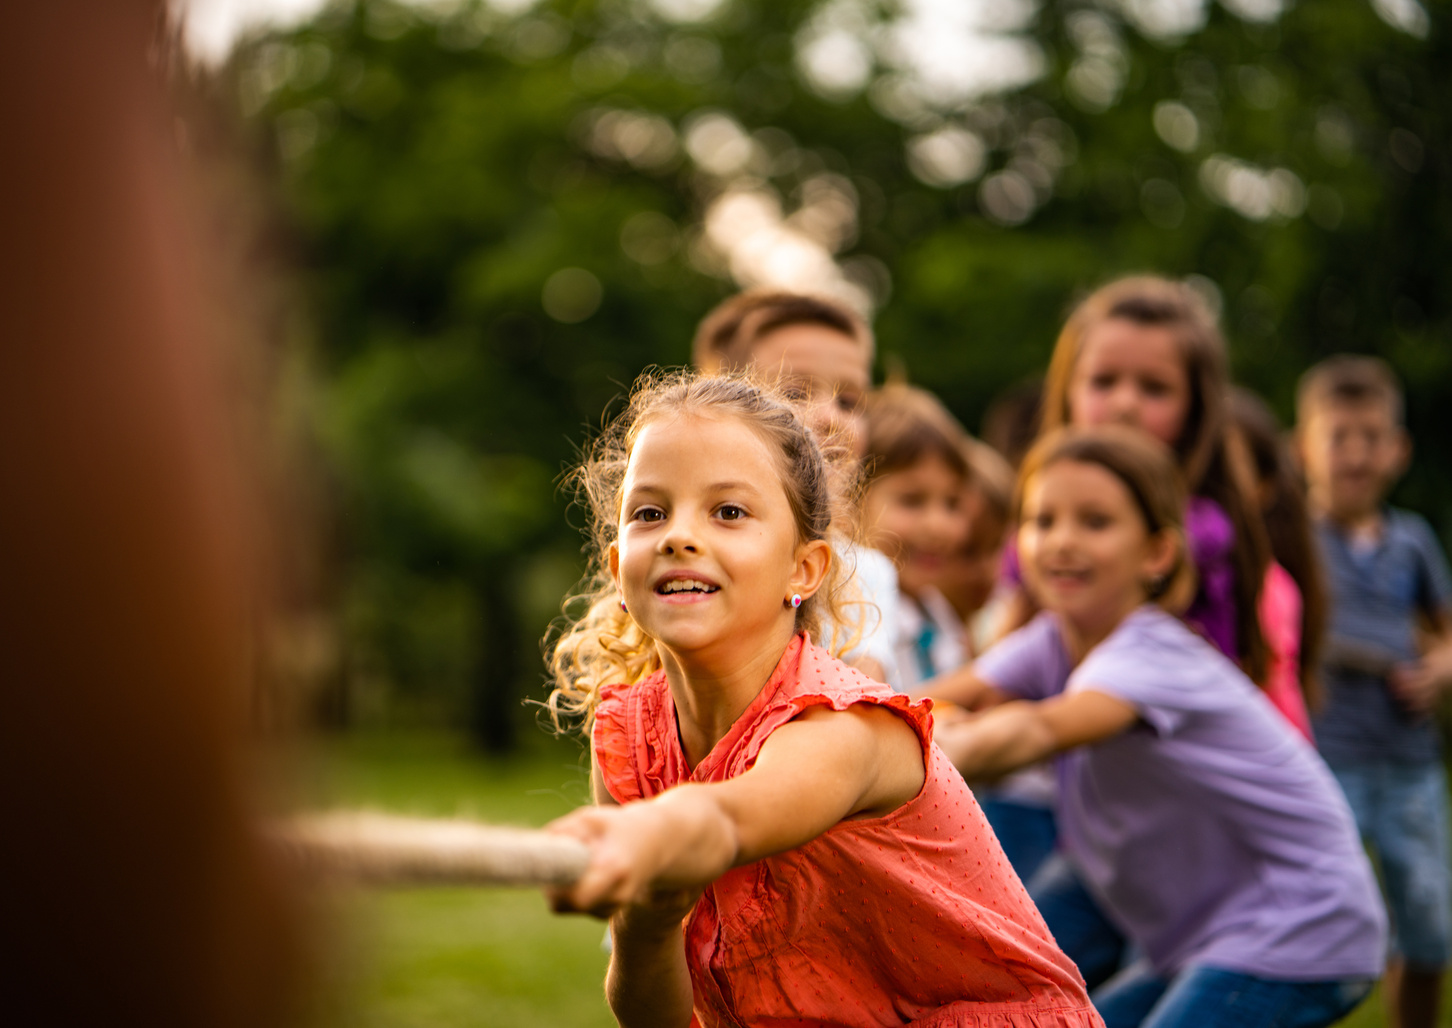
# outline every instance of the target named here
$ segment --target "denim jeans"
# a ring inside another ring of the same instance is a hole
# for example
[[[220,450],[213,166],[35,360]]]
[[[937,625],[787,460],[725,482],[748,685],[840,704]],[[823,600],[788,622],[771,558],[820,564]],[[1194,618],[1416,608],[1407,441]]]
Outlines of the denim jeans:
[[[1304,982],[1273,980],[1213,967],[1191,966],[1168,978],[1159,976],[1141,959],[1093,992],[1092,999],[1108,1028],[1322,1028],[1338,1021],[1358,1005],[1372,988],[1373,979],[1365,978]]]
[[[1073,960],[1091,990],[1117,973],[1126,960],[1128,945],[1126,938],[1106,916],[1083,884],[1070,861],[1061,852],[1055,852],[1044,861],[1027,885],[1028,891],[1061,949]]]
[[[1424,971],[1440,971],[1452,955],[1452,871],[1449,867],[1449,854],[1446,776],[1441,764],[1396,764],[1388,761],[1332,765],[1332,770],[1341,785],[1364,838],[1370,843],[1380,865],[1392,930],[1392,945],[1410,967]]]

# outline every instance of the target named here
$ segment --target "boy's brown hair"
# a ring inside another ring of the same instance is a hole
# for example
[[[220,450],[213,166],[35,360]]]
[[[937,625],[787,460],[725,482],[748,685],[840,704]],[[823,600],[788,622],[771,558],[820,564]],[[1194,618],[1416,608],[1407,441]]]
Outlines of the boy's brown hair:
[[[1386,362],[1376,357],[1342,354],[1325,359],[1305,372],[1299,380],[1296,397],[1297,421],[1302,427],[1316,411],[1332,406],[1342,405],[1385,404],[1394,424],[1399,426],[1403,423],[1404,403],[1402,388],[1395,374]]]
[[[871,329],[860,315],[846,304],[826,297],[775,290],[750,290],[732,296],[713,309],[701,322],[692,343],[692,362],[698,368],[709,373],[742,369],[749,365],[754,347],[765,336],[776,329],[799,324],[820,325],[838,332],[857,343],[864,349],[868,363],[872,360],[875,345]]]
[[[934,395],[925,390],[901,383],[889,383],[868,396],[865,404],[867,439],[864,466],[868,481],[912,466],[930,456],[937,456],[967,483],[973,481],[973,471],[965,454],[966,431]]]

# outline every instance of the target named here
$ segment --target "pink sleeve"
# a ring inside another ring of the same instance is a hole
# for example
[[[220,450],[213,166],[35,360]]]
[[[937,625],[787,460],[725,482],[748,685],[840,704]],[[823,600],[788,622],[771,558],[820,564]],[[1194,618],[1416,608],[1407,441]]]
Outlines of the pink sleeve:
[[[1260,599],[1258,619],[1270,653],[1265,692],[1269,700],[1294,728],[1309,741],[1313,741],[1309,716],[1301,689],[1299,667],[1302,603],[1299,588],[1286,570],[1273,561],[1268,567]]]

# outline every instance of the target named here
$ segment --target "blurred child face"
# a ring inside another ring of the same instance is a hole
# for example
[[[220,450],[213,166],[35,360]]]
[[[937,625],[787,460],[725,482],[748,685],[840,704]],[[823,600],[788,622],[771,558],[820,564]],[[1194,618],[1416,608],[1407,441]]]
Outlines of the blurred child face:
[[[805,402],[807,420],[820,439],[841,447],[856,461],[862,460],[866,438],[860,406],[870,386],[870,371],[867,352],[860,342],[825,325],[814,323],[796,323],[777,328],[760,337],[753,346],[752,359],[760,367],[769,371],[779,371]]]
[[[792,594],[802,548],[820,544],[798,544],[796,525],[774,456],[762,438],[741,420],[683,416],[649,423],[641,430],[631,453],[623,485],[618,538],[609,553],[610,569],[632,617],[673,656],[682,661],[738,662],[754,653],[751,647],[777,643],[777,635],[791,630],[795,612],[784,602]]]
[[[1338,520],[1352,520],[1374,514],[1405,467],[1409,454],[1408,438],[1385,402],[1321,403],[1298,430],[1299,448],[1313,506]]]
[[[1098,464],[1062,460],[1045,467],[1026,484],[1018,542],[1021,561],[1035,595],[1046,609],[1056,612],[1082,634],[1100,639],[1147,598],[1149,581],[1168,571],[1174,559],[1174,544],[1165,533],[1152,537],[1130,492],[1117,476]]]
[[[1190,408],[1189,376],[1174,333],[1166,327],[1142,325],[1115,317],[1095,325],[1087,333],[1068,390],[1070,423],[1081,428],[1116,422],[1142,429],[1172,448],[1177,445]]]
[[[962,618],[969,619],[987,604],[997,585],[1006,527],[1005,519],[995,507],[988,503],[978,490],[970,487],[966,492],[964,503],[967,516],[968,528],[963,541],[948,559],[938,587]]]
[[[871,543],[894,561],[898,569],[900,586],[904,593],[915,596],[937,585],[948,559],[966,536],[968,524],[963,502],[964,481],[960,473],[935,454],[903,469],[877,477],[866,490],[863,506]]]

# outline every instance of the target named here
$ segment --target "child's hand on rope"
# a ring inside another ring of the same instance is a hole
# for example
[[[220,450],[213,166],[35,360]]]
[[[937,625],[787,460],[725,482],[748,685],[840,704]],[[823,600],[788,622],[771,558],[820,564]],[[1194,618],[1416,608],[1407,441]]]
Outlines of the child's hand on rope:
[[[545,830],[579,839],[590,847],[591,858],[583,874],[570,886],[551,891],[549,895],[552,907],[556,912],[582,912],[606,919],[623,905],[642,902],[648,898],[646,887],[647,877],[640,872],[646,854],[642,852],[640,834],[625,830],[631,820],[625,807],[594,807],[579,809],[551,823]]]
[[[578,839],[591,847],[591,862],[575,884],[548,893],[555,912],[582,912],[604,919],[629,906],[633,921],[678,925],[703,890],[701,886],[689,887],[659,881],[662,862],[669,845],[667,820],[649,803],[616,806],[581,808],[550,824],[546,830]]]

